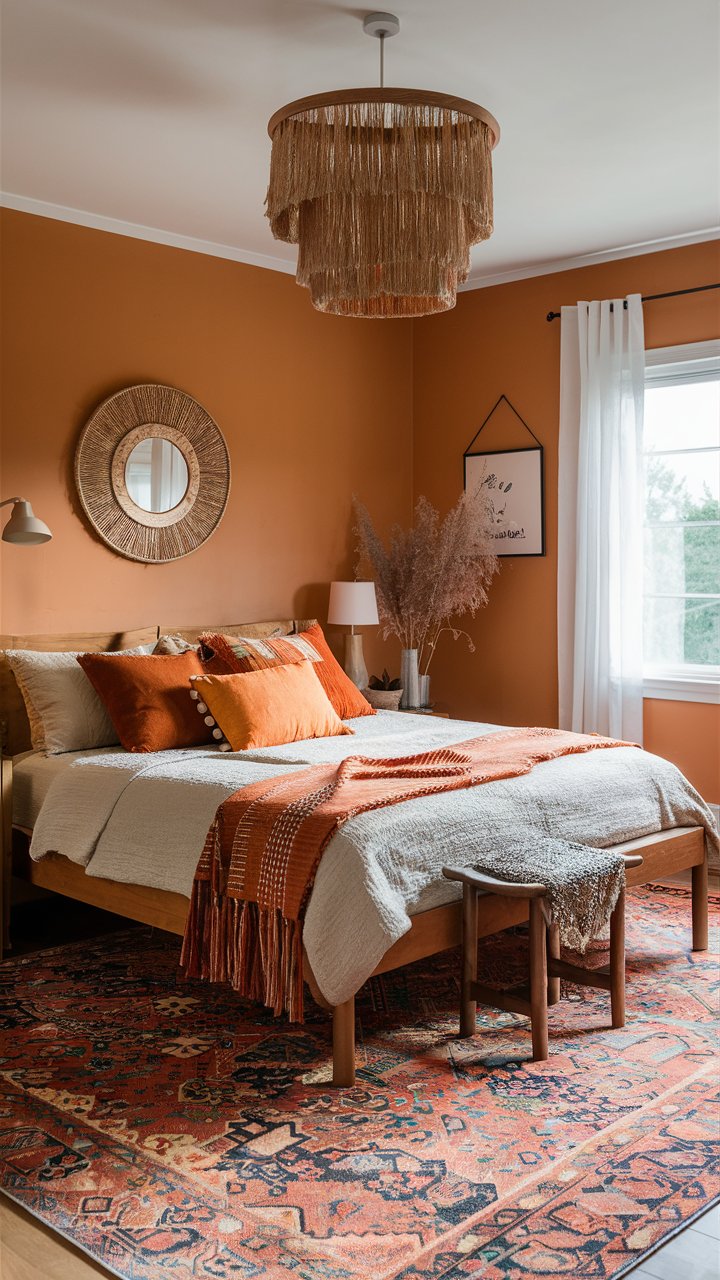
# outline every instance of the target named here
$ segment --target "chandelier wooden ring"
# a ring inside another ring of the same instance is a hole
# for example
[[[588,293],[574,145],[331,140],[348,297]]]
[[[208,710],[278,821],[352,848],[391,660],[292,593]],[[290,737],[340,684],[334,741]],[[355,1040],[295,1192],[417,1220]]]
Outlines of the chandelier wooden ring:
[[[190,395],[178,389],[160,384],[140,384],[128,387],[106,399],[98,406],[81,432],[75,455],[75,481],[83,510],[98,535],[110,547],[128,559],[145,563],[166,563],[180,558],[199,548],[214,531],[225,513],[230,487],[230,462],[223,434],[209,413]],[[139,507],[128,491],[126,465],[135,446],[146,439],[162,439],[175,447],[181,454],[188,472],[185,492],[173,508],[162,512]]]
[[[347,104],[362,104],[367,102],[417,106],[428,106],[456,112],[480,121],[487,125],[491,136],[491,150],[496,147],[500,139],[500,127],[498,121],[489,111],[470,100],[433,91],[418,90],[409,88],[385,88],[348,89],[312,95],[294,101],[277,110],[268,122],[268,134],[272,140],[276,128],[287,119],[318,109]]]

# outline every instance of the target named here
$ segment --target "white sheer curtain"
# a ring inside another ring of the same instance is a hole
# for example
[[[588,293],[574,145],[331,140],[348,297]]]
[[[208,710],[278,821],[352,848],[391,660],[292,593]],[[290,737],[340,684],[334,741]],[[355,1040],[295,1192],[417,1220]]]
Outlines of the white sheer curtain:
[[[559,720],[561,727],[642,742],[642,438],[644,386],[644,340],[641,295],[631,295],[625,300],[579,302],[576,307],[562,307],[558,523],[558,622]]]

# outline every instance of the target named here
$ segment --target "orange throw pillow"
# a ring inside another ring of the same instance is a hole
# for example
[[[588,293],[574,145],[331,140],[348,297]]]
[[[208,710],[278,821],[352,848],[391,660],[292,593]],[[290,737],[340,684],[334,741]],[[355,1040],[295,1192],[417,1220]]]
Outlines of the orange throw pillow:
[[[150,655],[137,657],[89,653],[81,655],[77,659],[105,706],[123,747],[129,752],[149,752],[201,745],[212,741],[211,730],[197,714],[188,696],[189,678],[203,673],[204,667],[195,650],[178,655],[166,656]]]
[[[201,635],[201,644],[205,655],[212,654],[215,662],[215,671],[223,664],[228,672],[246,672],[308,660],[340,719],[377,714],[336,660],[318,623],[305,630],[295,635],[259,639],[255,638],[208,633]]]
[[[314,674],[310,662],[301,662],[227,675],[204,675],[191,677],[192,689],[198,693],[234,751],[278,745],[306,739],[352,734],[352,730],[342,723]]]

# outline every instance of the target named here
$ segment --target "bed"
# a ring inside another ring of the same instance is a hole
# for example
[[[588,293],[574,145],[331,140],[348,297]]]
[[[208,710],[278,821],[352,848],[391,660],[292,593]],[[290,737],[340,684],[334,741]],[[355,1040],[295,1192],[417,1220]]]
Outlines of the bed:
[[[544,763],[527,776],[491,783],[461,793],[447,793],[353,818],[327,847],[309,903],[304,926],[305,976],[313,996],[333,1014],[333,1084],[352,1085],[355,1071],[355,995],[366,978],[458,945],[462,933],[459,887],[441,877],[442,864],[470,860],[481,829],[487,840],[500,839],[508,823],[643,855],[643,865],[628,872],[628,884],[633,885],[692,869],[692,949],[707,947],[707,853],[716,840],[709,811],[675,767],[645,752],[624,748]],[[6,659],[0,654],[3,743],[2,792],[4,901],[8,903],[10,868],[33,884],[182,935],[193,872],[207,828],[221,799],[247,782],[359,752],[376,756],[406,754],[496,731],[502,727],[388,712],[350,722],[356,736],[223,755],[211,746],[135,757],[115,747],[48,757],[31,752],[25,707]],[[196,641],[200,629],[172,626],[115,634],[0,637],[1,648],[103,651],[140,644],[168,631]],[[527,919],[527,904],[517,899],[493,897],[480,902],[478,933],[482,937]],[[221,628],[233,634],[276,635],[303,629],[309,623],[284,620]]]

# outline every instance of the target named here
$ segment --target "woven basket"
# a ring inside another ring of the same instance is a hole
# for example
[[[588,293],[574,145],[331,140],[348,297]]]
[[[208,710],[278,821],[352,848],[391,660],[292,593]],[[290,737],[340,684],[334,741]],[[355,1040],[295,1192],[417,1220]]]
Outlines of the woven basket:
[[[380,690],[367,688],[362,691],[364,696],[374,709],[378,709],[394,711],[398,711],[403,690]]]

